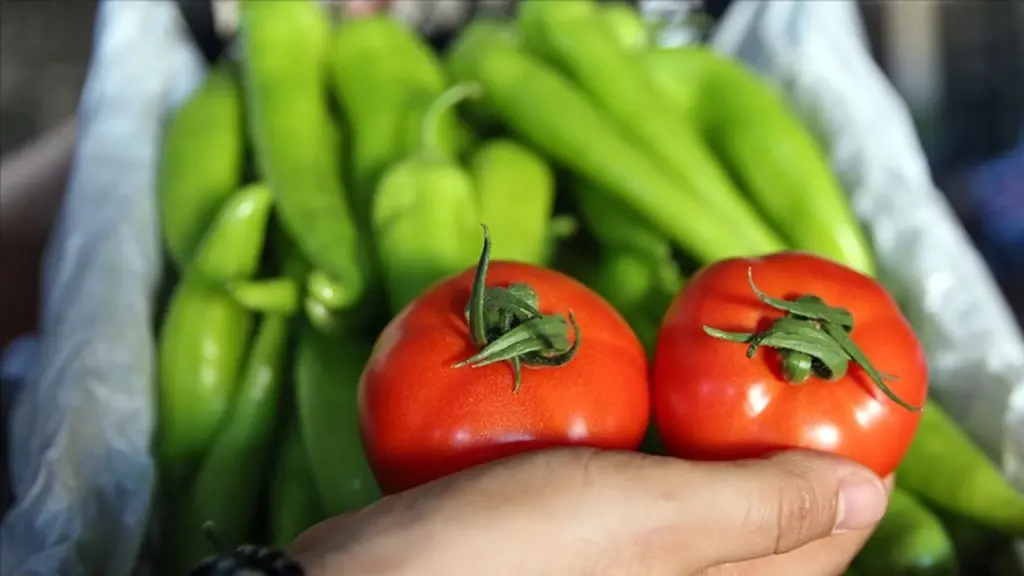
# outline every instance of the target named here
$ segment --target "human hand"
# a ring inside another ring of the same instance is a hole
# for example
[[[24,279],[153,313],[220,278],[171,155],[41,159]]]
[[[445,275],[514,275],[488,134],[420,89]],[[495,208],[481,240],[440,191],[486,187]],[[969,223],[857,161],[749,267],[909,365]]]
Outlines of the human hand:
[[[635,453],[573,448],[532,453],[466,471],[387,498],[363,510],[324,521],[300,536],[288,552],[304,566],[307,576],[343,576],[349,574],[389,576],[472,575],[508,576],[609,574],[622,575],[840,575],[883,515],[887,502],[887,486],[871,472],[851,462],[824,455],[794,452],[763,459],[724,463],[701,463]]]

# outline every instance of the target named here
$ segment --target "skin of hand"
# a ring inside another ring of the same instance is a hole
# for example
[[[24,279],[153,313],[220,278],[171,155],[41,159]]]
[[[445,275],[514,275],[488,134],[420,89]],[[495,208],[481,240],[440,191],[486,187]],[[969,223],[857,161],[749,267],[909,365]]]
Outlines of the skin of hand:
[[[762,459],[723,463],[701,463],[636,453],[567,448],[522,455],[459,473],[384,499],[359,511],[328,519],[299,536],[288,551],[305,569],[307,576],[471,576],[571,576],[608,575],[637,576],[780,575],[829,576],[842,574],[884,513],[892,483],[851,462],[822,454],[789,452]]]

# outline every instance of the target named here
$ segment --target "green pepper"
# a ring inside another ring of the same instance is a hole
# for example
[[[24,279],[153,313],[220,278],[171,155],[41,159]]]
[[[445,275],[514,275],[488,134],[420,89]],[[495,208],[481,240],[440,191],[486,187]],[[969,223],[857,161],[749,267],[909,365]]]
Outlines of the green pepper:
[[[613,33],[616,40],[615,43],[629,51],[637,51],[651,47],[651,39],[650,26],[641,16],[635,7],[623,2],[600,3],[598,10],[608,29]]]
[[[618,200],[655,229],[701,261],[708,262],[735,256],[756,254],[781,249],[783,245],[756,232],[757,227],[740,231],[738,222],[723,221],[721,216],[692,195],[681,193],[675,176],[634,143],[594,102],[569,80],[549,66],[524,52],[506,30],[489,23],[473,23],[464,30],[449,53],[449,67],[459,81],[479,82],[483,90],[482,104],[535,148],[581,177],[594,183],[598,190]]]
[[[737,188],[694,126],[681,121],[671,122],[674,110],[643,69],[637,65],[635,56],[617,43],[618,36],[594,2],[575,0],[559,2],[528,0],[518,10],[518,26],[527,50],[569,76],[615,124],[615,128],[651,158],[665,174],[673,178],[676,192],[664,201],[671,201],[672,196],[685,196],[701,205],[705,213],[752,247],[749,255],[780,250],[787,246]],[[613,163],[618,158],[611,156],[605,160]]]
[[[649,354],[653,354],[661,321],[671,301],[683,285],[682,276],[672,262],[659,261],[648,254],[620,247],[610,247],[603,250],[589,274],[583,281],[615,307],[629,323]]]
[[[676,124],[697,125],[711,148],[749,197],[794,248],[821,254],[869,275],[876,271],[873,252],[828,159],[826,152],[802,122],[781,93],[742,64],[704,47],[651,49],[640,55],[641,68],[661,88],[666,99],[673,102]]]
[[[475,94],[476,87],[468,84],[451,87],[436,100],[424,120],[424,141],[421,150],[390,168],[383,177],[373,198],[372,217],[373,232],[389,301],[393,313],[397,313],[432,284],[443,278],[468,268],[477,258],[475,244],[480,222],[477,204],[477,196],[471,177],[461,165],[437,152],[436,138],[437,119],[458,102]]]
[[[549,253],[549,230],[555,198],[554,175],[545,160],[521,144],[509,139],[498,139],[486,142],[473,152],[468,163],[479,201],[481,221],[489,228],[494,247],[490,255],[497,260],[511,260],[543,265]]]
[[[368,217],[373,191],[385,170],[418,149],[423,116],[432,101],[448,87],[444,69],[434,53],[414,32],[396,20],[385,15],[349,19],[340,25],[334,39],[331,57],[332,86],[340,108],[346,119],[350,137],[351,165],[350,169],[354,192],[354,204],[362,218]],[[455,156],[457,149],[458,118],[452,109],[438,119],[437,140],[438,151],[446,156]]]
[[[274,471],[270,490],[269,517],[271,540],[278,549],[284,549],[300,534],[328,516],[320,500],[312,474],[306,448],[303,443],[297,420],[293,415],[286,424]]]
[[[854,566],[859,572],[876,576],[901,576],[905,575],[924,576],[953,576],[957,574],[957,565],[955,549],[940,520],[930,511],[908,493],[897,488],[892,494],[886,514],[854,562]]]
[[[968,518],[983,526],[1017,537],[1024,536],[1024,494],[1014,488],[978,447],[957,426],[946,412],[932,400],[923,411],[918,431],[896,474],[899,485],[930,505]]]
[[[243,53],[243,78],[250,107],[249,125],[258,167],[273,192],[277,214],[297,246],[316,268],[324,271],[336,284],[337,306],[346,307],[356,302],[365,289],[364,271],[368,254],[360,241],[357,224],[344,190],[340,166],[341,137],[329,112],[326,91],[331,25],[321,7],[311,0],[280,2],[246,0],[241,3],[239,35]]]
[[[372,344],[355,334],[328,335],[307,326],[301,331],[295,359],[294,377],[298,420],[313,479],[325,510],[331,514],[339,514],[363,507],[379,499],[381,494],[364,455],[357,421],[357,387],[363,367],[370,356]]]
[[[167,127],[161,151],[158,184],[162,233],[168,254],[179,271],[186,266],[221,205],[242,183],[245,149],[244,114],[241,90],[236,70],[231,63],[225,61],[214,66],[201,84],[172,117]]]
[[[203,463],[191,488],[181,493],[170,506],[162,568],[168,576],[185,574],[188,568],[210,553],[210,543],[201,529],[205,521],[213,522],[218,530],[241,542],[251,542],[256,535],[253,528],[272,461],[278,408],[282,390],[282,376],[288,339],[289,314],[273,313],[264,316],[249,354],[244,375],[239,384],[232,409]]]
[[[229,409],[252,330],[253,314],[230,297],[225,287],[226,283],[250,278],[258,269],[263,248],[267,221],[271,210],[271,196],[266,187],[255,185],[236,192],[224,205],[171,297],[161,330],[158,353],[159,371],[159,415],[157,451],[167,490],[173,491],[194,472],[212,443]]]

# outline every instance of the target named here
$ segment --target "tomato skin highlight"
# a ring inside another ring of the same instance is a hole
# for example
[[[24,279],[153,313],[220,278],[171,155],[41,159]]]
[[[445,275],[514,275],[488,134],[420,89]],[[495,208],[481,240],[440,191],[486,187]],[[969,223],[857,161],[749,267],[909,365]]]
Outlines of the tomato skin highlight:
[[[553,270],[515,262],[493,261],[487,274],[487,286],[507,286],[513,283],[527,283],[537,292],[539,309],[543,314],[574,314],[580,328],[580,346],[574,358],[562,367],[523,368],[520,389],[513,393],[514,373],[507,361],[480,367],[452,367],[479,351],[471,340],[464,312],[471,293],[474,269],[436,284],[394,318],[379,337],[359,383],[359,423],[368,460],[381,489],[388,494],[405,490],[458,471],[510,455],[556,446],[578,445],[609,449],[636,449],[643,439],[650,417],[648,363],[643,347],[624,319],[602,298],[578,282]]]
[[[863,369],[851,362],[847,374],[832,382],[813,376],[803,384],[790,384],[782,375],[779,352],[761,346],[749,360],[746,345],[712,337],[704,332],[704,326],[739,332],[761,332],[784,313],[761,302],[748,283],[748,268],[758,288],[772,297],[790,300],[802,294],[817,294],[827,305],[849,309],[855,321],[850,336],[878,371],[897,378],[885,382],[899,398],[915,406],[923,405],[927,395],[927,367],[923,348],[892,297],[875,280],[829,260],[801,252],[785,252],[757,258],[723,260],[701,270],[673,300],[661,327],[653,364],[652,390],[653,418],[669,455],[698,460],[731,460],[758,457],[780,450],[801,448],[836,454],[859,462],[883,477],[893,472],[908,449],[921,417],[920,413],[903,407],[885,396]]]

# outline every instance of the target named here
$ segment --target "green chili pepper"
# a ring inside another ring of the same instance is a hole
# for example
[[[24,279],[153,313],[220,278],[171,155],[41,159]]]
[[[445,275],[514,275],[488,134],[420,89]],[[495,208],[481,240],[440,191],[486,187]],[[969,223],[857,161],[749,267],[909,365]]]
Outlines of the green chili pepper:
[[[452,87],[436,100],[424,120],[422,150],[389,169],[381,180],[373,200],[372,219],[375,241],[391,309],[395,314],[436,281],[468,268],[476,259],[475,244],[479,228],[477,197],[471,177],[460,165],[438,153],[434,138],[438,119],[447,110],[463,99],[474,94],[479,87],[467,84]]]
[[[248,357],[245,372],[239,384],[232,409],[203,463],[193,485],[170,503],[168,528],[165,532],[167,541],[162,567],[169,576],[185,574],[191,566],[210,553],[210,543],[201,529],[205,521],[211,521],[223,533],[240,542],[249,542],[257,535],[253,529],[272,460],[285,354],[288,341],[289,318],[286,314],[264,315]]]
[[[672,256],[672,246],[668,238],[653,228],[644,220],[633,213],[618,200],[601,191],[593,184],[583,181],[577,181],[573,188],[584,223],[596,239],[604,246],[632,251],[650,256],[652,260],[663,263],[667,267],[675,266]]]
[[[940,520],[924,506],[903,490],[897,489],[892,493],[886,514],[854,562],[854,566],[860,573],[882,576],[901,576],[905,575],[924,576],[953,576],[957,574],[957,563],[955,549]]]
[[[509,139],[487,141],[470,156],[469,165],[479,201],[481,219],[488,227],[495,246],[491,257],[497,260],[512,260],[543,265],[549,251],[549,235],[555,195],[554,175],[545,160],[521,144]]]
[[[243,101],[236,70],[230,62],[221,62],[210,70],[204,81],[173,116],[168,124],[161,152],[158,187],[162,233],[169,256],[179,270],[186,266],[221,205],[242,183],[245,148]]]
[[[331,61],[332,85],[340,107],[346,118],[350,135],[351,175],[354,191],[354,203],[361,215],[369,215],[371,198],[378,181],[386,169],[417,150],[420,144],[419,134],[423,116],[432,101],[446,89],[447,83],[442,65],[430,48],[411,30],[396,20],[385,15],[350,19],[341,24],[334,40]],[[437,138],[438,152],[446,156],[454,156],[458,147],[457,139],[458,119],[453,110],[448,110],[438,119]]]
[[[273,193],[278,216],[298,247],[316,268],[322,269],[337,283],[340,302],[347,306],[357,301],[364,291],[366,256],[360,242],[357,225],[343,186],[340,167],[341,138],[328,110],[326,91],[330,23],[320,6],[311,0],[280,2],[244,0],[240,9],[240,39],[243,52],[243,78],[250,107],[249,121],[257,164]]]
[[[666,99],[673,102],[676,124],[698,125],[703,137],[749,197],[794,248],[811,251],[836,260],[866,274],[874,274],[875,265],[873,252],[828,159],[826,152],[792,109],[781,93],[742,64],[704,47],[651,49],[640,55],[641,68],[661,89]]]
[[[252,328],[253,314],[231,298],[224,287],[225,283],[247,279],[257,271],[264,244],[266,225],[271,209],[271,195],[264,186],[251,186],[237,192],[225,203],[171,298],[161,331],[159,346],[159,429],[157,439],[157,450],[167,489],[172,492],[195,471],[213,441],[229,408]]]
[[[780,250],[787,247],[732,182],[728,174],[694,127],[680,121],[672,122],[674,109],[629,52],[617,43],[617,36],[595,3],[576,0],[561,2],[526,0],[518,10],[518,26],[527,50],[571,77],[615,125],[616,129],[657,163],[663,173],[673,178],[676,192],[664,201],[669,202],[673,196],[686,196],[699,203],[707,214],[752,247],[750,255]]]
[[[269,521],[272,541],[277,548],[284,549],[300,534],[328,516],[321,502],[312,475],[309,458],[299,430],[297,419],[292,415],[285,427],[270,490]]]
[[[653,353],[662,319],[671,301],[683,285],[682,276],[672,261],[660,261],[646,253],[617,247],[610,247],[603,250],[594,267],[584,282],[614,306],[629,323],[649,353]]]
[[[974,521],[981,525],[1017,537],[1024,536],[1024,494],[1014,488],[976,445],[956,425],[945,411],[931,400],[924,409],[916,436],[897,471],[897,481],[900,486],[934,507],[958,514]]]
[[[630,51],[638,51],[650,47],[651,43],[650,25],[643,19],[635,7],[622,2],[599,3],[598,10],[607,27],[615,36],[616,44]]]
[[[295,388],[299,425],[307,452],[314,482],[326,511],[332,514],[339,514],[365,506],[379,499],[381,494],[364,455],[357,421],[357,387],[363,367],[370,356],[372,345],[355,334],[329,335],[307,327],[301,331],[295,360]]]
[[[516,47],[516,42],[499,27],[484,23],[473,23],[464,30],[449,54],[451,71],[461,81],[476,81],[483,87],[483,104],[535,148],[597,186],[599,190],[618,200],[650,225],[701,261],[707,262],[734,256],[757,254],[780,249],[782,244],[757,232],[759,224],[737,233],[740,223],[727,221],[691,194],[681,193],[676,177],[643,151],[587,96],[569,80],[547,65]]]

